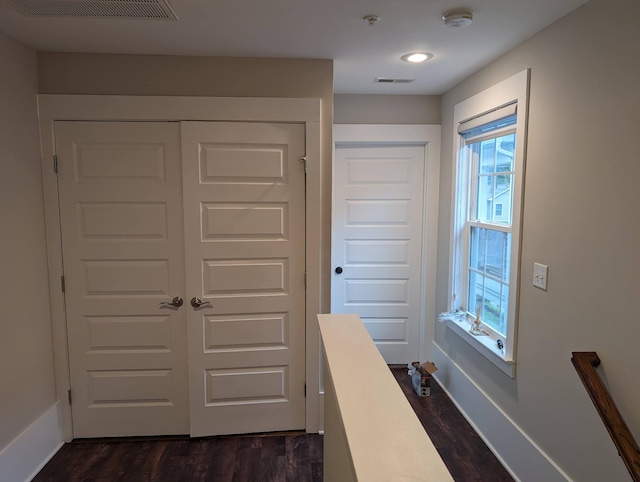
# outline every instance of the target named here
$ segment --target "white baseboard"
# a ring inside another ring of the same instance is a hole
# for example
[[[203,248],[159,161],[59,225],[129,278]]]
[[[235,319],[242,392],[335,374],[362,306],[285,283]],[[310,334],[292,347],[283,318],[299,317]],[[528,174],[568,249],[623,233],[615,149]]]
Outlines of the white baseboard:
[[[538,445],[498,406],[486,394],[437,344],[433,343],[432,358],[440,370],[433,375],[456,406],[502,464],[517,481],[527,482],[531,481],[564,482],[571,480]]]
[[[22,481],[27,482],[33,478],[59,449],[64,444],[58,403],[56,402],[17,437],[0,451],[0,480],[18,482]]]

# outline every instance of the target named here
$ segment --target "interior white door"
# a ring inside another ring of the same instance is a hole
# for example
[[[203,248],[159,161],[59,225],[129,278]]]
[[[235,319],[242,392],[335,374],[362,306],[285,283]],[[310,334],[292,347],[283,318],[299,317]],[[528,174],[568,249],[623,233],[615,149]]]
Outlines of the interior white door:
[[[332,257],[334,270],[332,284],[332,313],[357,313],[388,364],[404,364],[418,359],[420,347],[421,273],[424,191],[425,146],[401,146],[343,147],[337,146],[335,152],[334,175],[334,205],[332,225]]]
[[[55,131],[61,218],[73,426],[73,437],[96,437],[167,434],[183,434],[189,431],[185,316],[187,306],[178,307],[168,304],[176,297],[184,297],[184,260],[180,156],[180,126],[173,123],[55,122]]]
[[[305,378],[305,182],[304,165],[298,160],[305,154],[304,125],[243,123],[187,122],[182,124],[182,135],[186,260],[186,279],[188,298],[201,306],[196,308],[189,303],[188,312],[190,411],[192,436],[301,429],[305,426],[304,384]]]

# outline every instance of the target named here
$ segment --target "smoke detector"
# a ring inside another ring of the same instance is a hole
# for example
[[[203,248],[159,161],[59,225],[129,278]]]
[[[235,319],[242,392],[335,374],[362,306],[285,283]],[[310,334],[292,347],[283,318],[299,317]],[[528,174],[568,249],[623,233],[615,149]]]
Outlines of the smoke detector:
[[[443,14],[442,18],[445,26],[458,28],[467,26],[471,24],[473,20],[473,13],[469,10],[459,10],[457,11],[451,12]]]
[[[374,26],[380,19],[381,18],[376,15],[367,15],[363,17],[363,20],[370,26]]]

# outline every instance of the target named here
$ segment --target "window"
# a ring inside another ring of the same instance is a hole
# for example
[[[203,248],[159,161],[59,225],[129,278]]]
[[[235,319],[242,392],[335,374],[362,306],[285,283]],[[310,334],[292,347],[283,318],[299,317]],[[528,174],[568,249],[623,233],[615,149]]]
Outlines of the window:
[[[503,204],[500,204],[500,218],[492,208],[494,200],[499,197],[509,198],[508,206],[512,206],[511,197],[513,193],[512,185],[515,166],[514,157],[516,115],[511,113],[509,118],[485,125],[481,139],[476,139],[471,135],[467,135],[464,131],[460,133],[462,141],[460,156],[469,156],[465,163],[470,169],[470,180],[467,187],[471,194],[466,197],[470,200],[469,213],[465,228],[469,242],[466,278],[466,310],[480,318],[486,328],[490,328],[496,337],[505,337],[507,330],[511,242],[511,235],[513,212],[508,212],[503,216]]]
[[[510,376],[515,377],[515,365],[521,207],[525,155],[524,148],[527,102],[528,71],[525,71],[457,105],[454,112],[455,144],[455,172],[453,242],[451,277],[452,282],[451,309],[466,312],[466,317],[456,317],[449,320],[449,327],[482,353]]]

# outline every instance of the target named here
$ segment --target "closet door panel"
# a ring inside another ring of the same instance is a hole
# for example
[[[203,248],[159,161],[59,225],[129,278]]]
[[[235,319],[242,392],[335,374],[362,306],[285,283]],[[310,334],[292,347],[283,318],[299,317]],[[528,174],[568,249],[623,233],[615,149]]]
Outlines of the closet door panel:
[[[179,123],[56,122],[55,127],[64,267],[73,428],[75,438],[173,434],[183,434],[189,431],[185,308],[169,305],[175,296],[184,296],[184,257]]]
[[[188,309],[191,436],[303,429],[305,425],[304,389],[305,371],[305,293],[304,282],[305,260],[305,188],[304,165],[298,160],[305,154],[303,125],[193,122],[183,123],[182,133],[187,290],[189,299],[196,297],[202,306]]]

